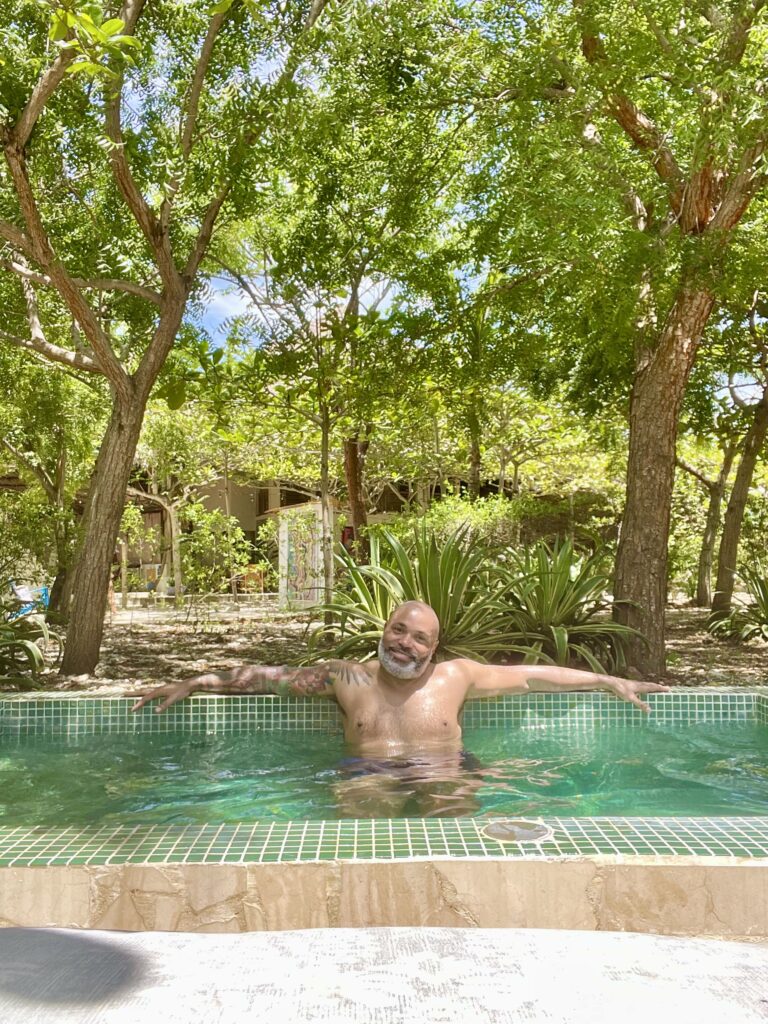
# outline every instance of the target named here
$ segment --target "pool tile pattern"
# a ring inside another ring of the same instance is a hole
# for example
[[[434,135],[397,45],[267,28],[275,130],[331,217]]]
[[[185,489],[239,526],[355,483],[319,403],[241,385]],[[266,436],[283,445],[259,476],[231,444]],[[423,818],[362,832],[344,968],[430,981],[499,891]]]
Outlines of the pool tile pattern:
[[[535,818],[552,829],[552,838],[541,842],[503,842],[488,838],[482,830],[495,818],[478,818],[352,820],[278,823],[271,821],[201,826],[154,826],[72,828],[56,831],[39,828],[0,829],[0,867],[126,864],[144,863],[155,864],[194,863],[216,864],[325,862],[339,860],[380,860],[454,858],[562,858],[601,855],[679,855],[736,858],[768,859],[768,818]]]
[[[768,859],[768,817],[668,818],[535,818],[552,829],[551,838],[541,842],[501,842],[484,836],[483,829],[499,815],[481,818],[405,819],[276,822],[262,821],[234,824],[121,826],[54,829],[39,827],[0,828],[0,867],[43,866],[76,864],[179,863],[225,864],[433,858],[530,858],[665,855]],[[91,698],[36,694],[0,699],[0,739],[6,744],[26,736],[68,736],[146,732],[222,733],[264,730],[340,732],[340,718],[335,704],[326,701],[268,697],[196,697],[158,716],[150,707],[132,715],[132,698]],[[652,711],[648,716],[604,693],[539,694],[469,702],[464,718],[465,729],[511,724],[526,728],[593,728],[600,725],[643,727],[725,721],[757,722],[768,727],[768,689],[681,690],[648,696]]]
[[[254,696],[232,697],[196,696],[157,715],[151,706],[132,714],[133,698],[89,698],[57,695],[23,695],[0,699],[0,737],[25,734],[50,735],[160,733],[220,734],[266,730],[341,733],[341,717],[336,704],[329,700]],[[641,728],[658,725],[745,720],[768,722],[768,695],[756,690],[680,690],[646,697],[652,712],[647,716],[633,706],[603,692],[556,694],[544,693],[470,701],[464,706],[463,727],[478,728],[506,725],[547,728],[557,724],[575,728],[617,724]]]

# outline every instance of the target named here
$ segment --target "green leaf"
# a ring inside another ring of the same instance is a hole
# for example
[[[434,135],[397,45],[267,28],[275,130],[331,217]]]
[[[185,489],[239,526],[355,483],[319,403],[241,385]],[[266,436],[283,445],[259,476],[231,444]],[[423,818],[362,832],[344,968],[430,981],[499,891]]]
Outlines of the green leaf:
[[[169,383],[164,390],[163,395],[168,406],[172,410],[178,410],[183,406],[187,399],[186,382],[182,380],[177,380]]]
[[[219,2],[209,9],[209,15],[222,14],[227,12],[230,8],[232,6],[233,0],[219,0]]]
[[[74,62],[67,67],[67,73],[71,74],[75,74],[82,71],[91,74],[96,74],[109,73],[107,69],[103,66],[86,59],[82,59]]]
[[[62,12],[58,11],[54,14],[49,32],[49,38],[53,41],[57,41],[65,39],[68,31],[67,19]]]
[[[122,19],[114,18],[102,23],[101,28],[102,33],[107,36],[113,36],[121,32],[125,26],[125,23]]]

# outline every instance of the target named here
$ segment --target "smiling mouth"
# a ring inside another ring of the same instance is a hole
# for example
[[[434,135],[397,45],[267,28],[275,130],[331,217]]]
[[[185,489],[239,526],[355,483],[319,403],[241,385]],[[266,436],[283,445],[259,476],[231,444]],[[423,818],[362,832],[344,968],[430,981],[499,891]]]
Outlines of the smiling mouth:
[[[393,657],[398,660],[407,661],[412,661],[413,659],[412,655],[402,651],[401,650],[391,649],[389,654]]]

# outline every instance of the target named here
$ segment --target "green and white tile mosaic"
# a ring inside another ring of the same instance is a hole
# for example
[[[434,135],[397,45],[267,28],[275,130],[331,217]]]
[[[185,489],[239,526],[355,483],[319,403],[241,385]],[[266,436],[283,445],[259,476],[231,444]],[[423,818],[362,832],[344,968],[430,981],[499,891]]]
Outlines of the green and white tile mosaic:
[[[253,696],[234,697],[196,696],[157,715],[151,706],[132,714],[132,698],[86,698],[58,695],[26,695],[0,699],[0,736],[35,734],[42,735],[113,734],[142,732],[161,733],[177,732],[217,734],[270,730],[341,732],[341,719],[336,703],[327,700]],[[468,729],[510,724],[534,728],[547,728],[556,723],[572,728],[589,727],[595,724],[645,727],[660,724],[755,720],[768,723],[768,696],[755,690],[682,690],[647,697],[652,713],[647,716],[628,703],[602,692],[511,696],[467,702],[462,723]]]
[[[73,864],[192,863],[213,864],[431,858],[541,858],[604,855],[648,856],[671,855],[768,859],[768,816],[741,818],[542,818],[552,835],[541,842],[501,842],[483,833],[494,818],[350,820],[278,823],[270,821],[194,826],[112,826],[55,830],[44,828],[0,828],[0,867],[45,866]],[[26,735],[70,736],[148,732],[224,733],[261,730],[340,731],[338,708],[329,701],[257,697],[196,697],[158,716],[150,707],[132,715],[130,698],[90,698],[36,694],[0,699],[0,736],[5,742]],[[639,727],[739,720],[768,724],[768,690],[688,689],[649,696],[650,716],[604,693],[539,694],[470,702],[462,724],[471,729],[512,723],[528,728],[586,728],[604,724]]]
[[[563,858],[602,855],[649,856],[690,856],[768,859],[768,818],[569,818],[537,819],[552,831],[542,842],[504,842],[487,837],[483,831],[494,819],[440,819],[387,819],[276,823],[270,822],[196,826],[144,826],[51,830],[37,829],[0,829],[0,867],[126,864],[130,863],[163,864],[190,863],[221,864],[323,862],[341,860],[387,860],[447,858],[535,858]]]

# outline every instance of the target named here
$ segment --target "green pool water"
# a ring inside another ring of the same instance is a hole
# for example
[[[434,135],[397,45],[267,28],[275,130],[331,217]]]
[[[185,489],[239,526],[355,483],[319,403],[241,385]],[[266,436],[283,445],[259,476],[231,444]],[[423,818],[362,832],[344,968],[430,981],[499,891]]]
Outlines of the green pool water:
[[[199,823],[338,818],[338,792],[361,775],[342,760],[349,756],[338,736],[292,732],[260,732],[229,735],[102,735],[63,739],[24,738],[0,742],[0,826],[66,827],[98,824]],[[538,816],[755,816],[768,814],[768,726],[741,722],[675,727],[630,728],[598,726],[573,730],[556,726],[544,729],[500,728],[466,730],[465,745],[480,763],[460,778],[452,773],[449,790],[466,780],[473,796],[465,813]],[[396,781],[387,783],[390,793],[402,794],[402,810],[396,816],[421,816],[423,805],[417,798],[422,788],[446,790],[445,778],[395,766]]]

